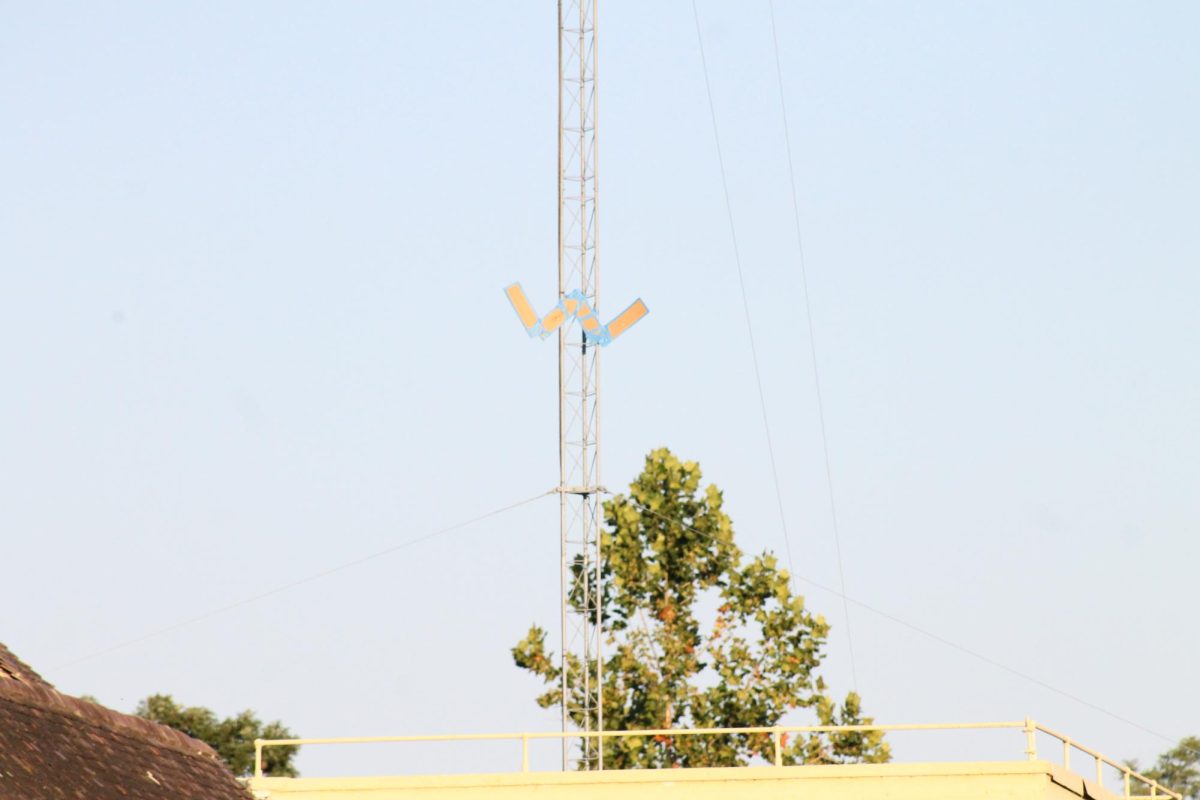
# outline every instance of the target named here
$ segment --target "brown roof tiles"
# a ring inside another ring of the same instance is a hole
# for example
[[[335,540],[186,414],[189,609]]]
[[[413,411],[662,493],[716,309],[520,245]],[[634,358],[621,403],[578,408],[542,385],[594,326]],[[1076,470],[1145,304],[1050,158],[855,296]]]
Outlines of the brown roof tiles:
[[[31,685],[38,685],[48,688],[53,689],[52,685],[47,682],[39,675],[18,658],[0,642],[0,680],[10,679],[15,680]]]
[[[0,800],[247,800],[250,796],[209,746],[167,727],[60,693],[0,644]]]

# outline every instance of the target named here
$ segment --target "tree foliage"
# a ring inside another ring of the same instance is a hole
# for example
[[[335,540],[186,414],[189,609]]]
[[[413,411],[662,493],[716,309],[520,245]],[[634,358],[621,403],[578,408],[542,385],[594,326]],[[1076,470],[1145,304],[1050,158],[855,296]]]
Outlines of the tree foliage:
[[[776,725],[795,709],[807,709],[811,723],[826,725],[871,724],[853,691],[839,705],[828,695],[825,681],[817,674],[829,628],[824,618],[807,610],[803,598],[791,592],[788,574],[768,552],[746,559],[735,543],[732,522],[724,512],[722,492],[711,483],[702,488],[700,467],[694,462],[682,462],[666,448],[649,453],[643,470],[625,494],[604,503],[605,529],[601,535],[603,596],[599,599],[605,634],[603,715],[605,730],[643,730],[688,727],[762,727]],[[605,740],[605,768],[740,765],[756,757],[774,758],[770,734],[731,734],[715,736],[652,736]],[[804,735],[785,742],[783,757],[785,763],[887,762],[891,755],[880,731]],[[542,679],[548,687],[536,700],[543,707],[562,706],[561,664],[546,648],[546,630],[535,625],[512,650],[515,663]],[[596,607],[582,608],[587,580],[577,561],[571,593],[576,610],[595,614]],[[572,688],[585,665],[569,655],[567,667]],[[576,725],[582,725],[580,693],[568,703]]]
[[[1127,762],[1130,767],[1162,785],[1179,793],[1188,800],[1200,800],[1200,737],[1190,736],[1184,738],[1173,748],[1160,755],[1154,765],[1145,769],[1140,768],[1135,760]]]
[[[250,775],[254,768],[255,739],[288,739],[297,737],[278,721],[263,724],[252,711],[247,710],[222,720],[208,708],[180,706],[170,695],[156,694],[141,701],[134,712],[137,716],[168,726],[209,744],[228,765],[236,776]],[[264,775],[295,778],[299,774],[292,762],[298,750],[298,746],[266,747],[263,752]]]

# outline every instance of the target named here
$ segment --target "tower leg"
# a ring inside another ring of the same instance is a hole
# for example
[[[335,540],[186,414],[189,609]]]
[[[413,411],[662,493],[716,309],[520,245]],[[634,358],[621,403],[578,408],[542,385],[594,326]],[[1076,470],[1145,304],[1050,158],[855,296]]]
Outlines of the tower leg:
[[[599,347],[589,345],[581,325],[559,327],[559,412],[561,599],[563,730],[590,733],[602,730],[602,642],[599,597],[601,570],[600,550]],[[558,227],[558,279],[559,301],[577,290],[598,313],[598,249],[596,155],[596,0],[559,0]],[[569,768],[573,749],[580,768],[591,769],[602,767],[601,742],[595,737],[579,737],[576,746],[564,741],[563,768]]]

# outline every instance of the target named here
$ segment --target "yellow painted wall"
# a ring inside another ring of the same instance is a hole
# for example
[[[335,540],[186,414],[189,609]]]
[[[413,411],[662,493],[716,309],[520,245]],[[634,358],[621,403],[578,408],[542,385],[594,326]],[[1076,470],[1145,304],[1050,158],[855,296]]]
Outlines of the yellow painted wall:
[[[250,781],[256,796],[267,800],[522,800],[530,799],[605,800],[783,800],[1042,800],[1116,800],[1116,796],[1046,761],[997,762],[734,768],[589,772],[552,772],[440,776],[348,778],[260,778]]]

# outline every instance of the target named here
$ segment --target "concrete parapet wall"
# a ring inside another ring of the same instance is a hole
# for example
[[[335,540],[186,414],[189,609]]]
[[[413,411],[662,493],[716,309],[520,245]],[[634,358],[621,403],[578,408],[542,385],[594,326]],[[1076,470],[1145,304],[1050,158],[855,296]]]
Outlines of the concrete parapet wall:
[[[263,800],[415,800],[435,797],[439,800],[524,800],[528,799],[605,800],[801,800],[1080,800],[1116,800],[1116,796],[1046,761],[728,768],[723,769],[636,770],[595,772],[538,772],[503,774],[330,778],[257,778],[250,783],[255,795]]]

